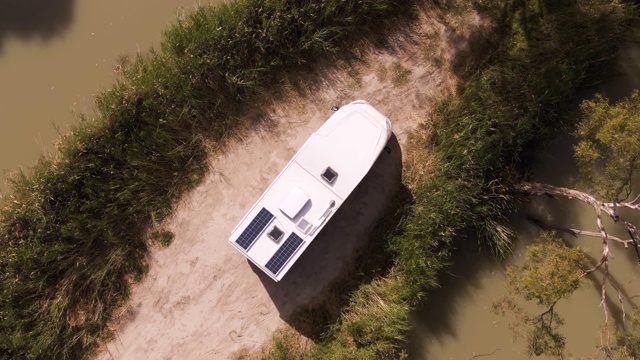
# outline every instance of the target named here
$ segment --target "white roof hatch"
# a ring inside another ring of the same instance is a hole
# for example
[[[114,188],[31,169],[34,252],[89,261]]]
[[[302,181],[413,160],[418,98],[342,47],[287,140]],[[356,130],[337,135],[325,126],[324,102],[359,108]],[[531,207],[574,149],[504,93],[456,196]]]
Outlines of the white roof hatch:
[[[308,194],[298,187],[294,187],[280,204],[279,209],[286,215],[293,220],[304,207],[310,199]]]

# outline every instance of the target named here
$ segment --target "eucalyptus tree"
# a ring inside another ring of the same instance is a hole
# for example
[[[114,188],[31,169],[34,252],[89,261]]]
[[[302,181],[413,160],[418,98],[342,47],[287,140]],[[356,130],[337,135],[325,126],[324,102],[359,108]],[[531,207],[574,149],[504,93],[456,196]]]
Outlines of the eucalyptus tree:
[[[576,132],[578,142],[574,149],[574,156],[580,170],[580,179],[575,189],[534,182],[524,182],[514,186],[517,192],[533,195],[544,195],[552,197],[563,197],[586,203],[593,208],[594,220],[599,230],[595,232],[565,227],[560,224],[547,224],[537,220],[532,220],[538,225],[553,232],[545,231],[534,245],[527,248],[527,260],[524,264],[508,269],[508,295],[494,303],[494,310],[499,313],[509,312],[516,315],[518,325],[513,330],[527,339],[529,355],[549,355],[562,358],[566,340],[560,330],[563,320],[555,310],[555,304],[571,295],[590,275],[597,276],[601,284],[601,305],[605,318],[600,337],[602,342],[594,358],[617,359],[636,359],[640,357],[640,314],[637,309],[625,309],[625,302],[633,306],[627,294],[610,278],[609,263],[612,259],[611,243],[616,242],[622,244],[625,250],[634,252],[640,262],[640,255],[638,227],[631,219],[632,212],[640,212],[640,185],[637,174],[640,169],[640,91],[635,90],[630,97],[612,105],[602,94],[581,103],[582,116]],[[590,262],[585,250],[566,246],[558,237],[557,232],[565,232],[577,236],[597,237],[601,239],[602,249],[598,260]],[[622,326],[613,324],[607,302],[613,295],[622,308]],[[542,306],[544,310],[537,314],[527,313],[517,300],[519,296]],[[609,234],[611,226],[622,226],[628,234],[628,238],[620,238]],[[606,216],[613,220],[613,225],[606,225],[603,220]],[[609,294],[607,288],[613,288],[618,294]]]

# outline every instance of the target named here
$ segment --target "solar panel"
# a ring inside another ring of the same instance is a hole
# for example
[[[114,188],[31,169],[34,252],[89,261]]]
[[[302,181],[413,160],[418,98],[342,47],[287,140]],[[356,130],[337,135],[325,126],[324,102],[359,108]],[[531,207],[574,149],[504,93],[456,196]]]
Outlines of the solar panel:
[[[267,225],[269,224],[274,217],[274,215],[263,207],[258,214],[254,218],[241,234],[235,242],[242,247],[246,252],[249,248],[259,236]]]
[[[304,242],[296,233],[292,233],[275,253],[270,260],[266,263],[265,267],[271,272],[276,275],[295,253]]]

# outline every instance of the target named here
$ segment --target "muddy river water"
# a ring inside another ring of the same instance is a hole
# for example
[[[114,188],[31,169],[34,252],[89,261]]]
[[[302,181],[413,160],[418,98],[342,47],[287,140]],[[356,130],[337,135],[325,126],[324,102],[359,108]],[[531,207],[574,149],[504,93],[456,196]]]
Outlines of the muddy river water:
[[[429,300],[413,315],[414,327],[413,335],[409,348],[410,358],[419,360],[472,359],[509,360],[527,358],[525,341],[514,338],[509,326],[515,319],[493,314],[490,307],[495,300],[505,294],[504,265],[493,259],[478,254],[473,244],[458,244],[459,250],[454,257],[455,263],[449,274],[443,277],[442,287],[429,295]],[[599,342],[598,333],[604,319],[600,294],[602,274],[593,277],[596,281],[582,287],[567,301],[560,302],[556,309],[566,322],[562,330],[566,338],[566,353],[578,357],[594,356]],[[518,264],[524,260],[524,249],[540,231],[526,220],[526,215],[534,215],[557,225],[597,231],[593,208],[578,202],[558,199],[538,198],[521,214],[515,216],[513,220],[520,242],[509,264]],[[579,97],[588,98],[595,92],[604,92],[612,101],[630,94],[632,89],[640,87],[640,30],[636,30],[632,40],[623,49],[619,57],[617,71],[614,78]],[[553,141],[542,150],[533,171],[535,180],[561,186],[572,186],[571,177],[578,173],[571,159],[572,149],[571,140],[565,138]],[[616,244],[611,247],[614,258],[610,260],[610,271],[613,281],[627,290],[623,294],[626,311],[640,307],[640,267],[635,253]],[[589,250],[595,264],[601,253],[601,239],[585,237],[566,240]],[[609,306],[613,318],[621,324],[622,313],[617,294],[613,288],[608,287]],[[610,233],[621,238],[628,238],[627,232],[609,222],[605,224]],[[640,189],[640,180],[637,180],[636,190]],[[640,217],[634,217],[637,225],[640,221]]]
[[[162,31],[174,20],[177,12],[191,9],[198,3],[214,3],[222,0],[101,0],[0,0],[0,176],[0,191],[5,192],[7,188],[4,179],[8,171],[33,164],[41,154],[51,152],[59,133],[68,132],[68,126],[76,121],[73,112],[91,114],[93,94],[102,89],[108,88],[115,78],[114,67],[119,54],[133,55],[140,51],[146,51],[160,40]]]

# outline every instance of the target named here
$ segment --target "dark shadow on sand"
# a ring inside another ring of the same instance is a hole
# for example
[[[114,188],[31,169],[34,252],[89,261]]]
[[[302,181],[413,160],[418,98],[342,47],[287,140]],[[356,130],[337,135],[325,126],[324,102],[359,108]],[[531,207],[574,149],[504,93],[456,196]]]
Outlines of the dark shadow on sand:
[[[328,291],[349,269],[364,247],[368,245],[372,230],[386,211],[401,185],[402,161],[401,150],[397,138],[393,134],[387,145],[391,152],[383,151],[369,172],[333,216],[281,281],[276,283],[258,268],[251,263],[252,270],[257,274],[278,310],[282,319],[297,328],[294,318],[296,313],[325,300],[324,296],[331,296]],[[303,334],[309,329],[299,329]]]

